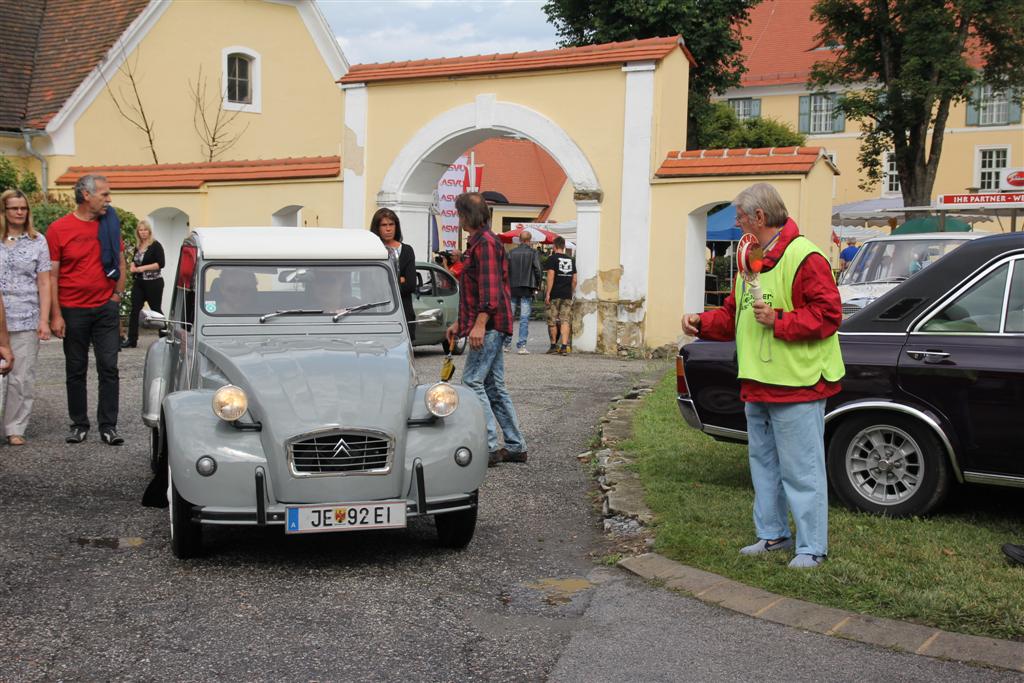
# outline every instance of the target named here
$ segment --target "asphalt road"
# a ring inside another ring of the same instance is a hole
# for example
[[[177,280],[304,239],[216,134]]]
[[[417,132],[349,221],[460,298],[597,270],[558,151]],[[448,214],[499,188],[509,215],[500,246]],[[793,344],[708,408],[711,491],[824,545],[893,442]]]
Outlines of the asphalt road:
[[[529,446],[530,463],[491,469],[481,493],[481,515],[474,542],[460,553],[435,549],[432,524],[421,521],[405,532],[333,534],[286,538],[279,530],[217,529],[207,535],[208,557],[183,563],[169,552],[166,511],[141,507],[139,500],[148,480],[148,436],[139,419],[143,347],[121,353],[121,431],[128,443],[121,448],[102,446],[93,430],[83,445],[65,445],[66,411],[60,343],[43,344],[37,403],[26,447],[0,449],[0,680],[282,680],[293,681],[646,680],[1022,680],[1019,676],[905,655],[757,621],[652,587],[596,562],[605,550],[588,474],[573,457],[585,449],[609,400],[626,389],[634,378],[665,370],[668,365],[585,355],[547,356],[537,328],[529,356],[507,355],[507,377]],[[420,349],[415,363],[424,382],[440,368],[441,350]]]

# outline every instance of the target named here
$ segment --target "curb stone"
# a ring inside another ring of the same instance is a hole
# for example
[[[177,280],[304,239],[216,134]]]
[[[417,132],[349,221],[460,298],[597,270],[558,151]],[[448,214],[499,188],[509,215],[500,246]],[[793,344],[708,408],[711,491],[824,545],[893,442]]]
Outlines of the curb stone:
[[[865,615],[779,595],[685,565],[655,553],[647,553],[622,559],[617,565],[643,579],[660,581],[669,589],[684,592],[700,600],[757,618],[809,631],[929,657],[1024,672],[1024,643],[955,633],[913,623]],[[631,437],[633,414],[647,394],[653,391],[653,381],[635,385],[622,397],[613,401],[611,409],[601,421],[601,449],[576,456],[582,461],[596,461],[597,478],[603,497],[604,530],[613,535],[639,535],[653,520],[653,515],[644,502],[644,492],[638,476],[628,468],[633,459],[615,446]]]

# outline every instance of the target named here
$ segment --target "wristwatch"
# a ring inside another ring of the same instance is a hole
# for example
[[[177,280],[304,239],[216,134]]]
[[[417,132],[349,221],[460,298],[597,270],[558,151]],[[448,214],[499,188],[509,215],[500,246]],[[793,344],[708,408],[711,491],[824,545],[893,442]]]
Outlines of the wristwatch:
[[[120,298],[123,298],[125,294],[125,291],[116,291],[116,290],[112,293]]]

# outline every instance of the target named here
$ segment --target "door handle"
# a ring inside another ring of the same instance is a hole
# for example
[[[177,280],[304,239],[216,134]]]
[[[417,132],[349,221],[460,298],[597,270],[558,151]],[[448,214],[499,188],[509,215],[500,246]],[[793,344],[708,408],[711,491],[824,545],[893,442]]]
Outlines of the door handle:
[[[906,352],[908,356],[915,360],[922,361],[926,363],[937,363],[941,362],[949,357],[950,353],[937,350],[919,350],[907,349]]]

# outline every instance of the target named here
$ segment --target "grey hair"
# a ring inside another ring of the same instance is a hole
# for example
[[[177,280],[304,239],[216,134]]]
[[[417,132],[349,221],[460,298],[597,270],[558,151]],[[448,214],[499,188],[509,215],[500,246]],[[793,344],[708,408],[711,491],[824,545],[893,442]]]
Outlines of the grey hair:
[[[761,210],[765,217],[765,224],[769,227],[780,227],[785,224],[789,216],[785,204],[776,189],[768,183],[757,183],[741,191],[733,201],[734,206],[741,210],[748,216],[753,217],[757,209]]]
[[[74,187],[75,198],[76,204],[81,204],[85,202],[85,192],[92,194],[96,192],[96,180],[107,182],[106,176],[95,174],[88,174],[79,178]]]
[[[477,192],[459,194],[455,202],[455,207],[461,222],[474,229],[480,229],[485,227],[490,221],[490,209],[487,204],[481,193]]]

